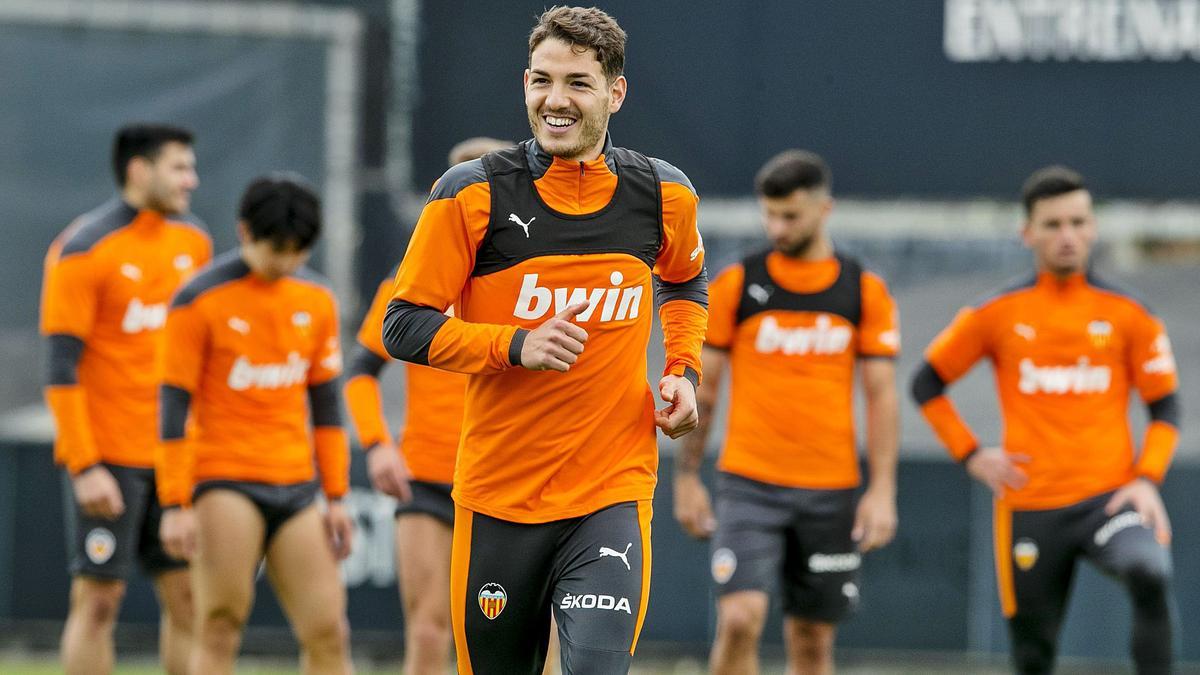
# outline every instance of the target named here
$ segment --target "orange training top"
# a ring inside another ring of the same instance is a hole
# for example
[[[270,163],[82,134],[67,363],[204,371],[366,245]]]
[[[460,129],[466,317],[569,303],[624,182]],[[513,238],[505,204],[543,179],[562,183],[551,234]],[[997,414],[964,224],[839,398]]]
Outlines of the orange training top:
[[[121,200],[115,199],[79,218],[54,241],[46,255],[41,302],[40,333],[48,338],[68,337],[82,342],[83,349],[77,363],[64,363],[65,375],[52,376],[45,393],[56,423],[55,460],[74,473],[102,461],[126,466],[151,468],[157,442],[158,385],[161,378],[161,349],[168,302],[178,286],[211,258],[211,241],[201,225],[189,216],[168,216],[149,210],[138,211]]]
[[[666,373],[699,379],[699,355],[706,319],[702,246],[696,224],[697,197],[686,177],[671,165],[607,144],[601,157],[583,163],[549,156],[529,140],[517,147],[453,167],[437,183],[423,211],[398,274],[389,313],[417,306],[441,322],[424,346],[429,365],[470,374],[454,484],[455,502],[471,510],[513,522],[544,522],[583,515],[618,502],[651,499],[656,482],[657,454],[653,395],[646,381],[646,356],[656,283],[666,346]],[[514,365],[525,331],[534,329],[573,303],[587,301],[590,307],[574,320],[590,334],[583,353],[567,373],[531,371]],[[459,317],[436,317],[454,303]],[[390,353],[397,354],[397,346],[385,339]]]
[[[324,282],[308,271],[270,282],[252,273],[237,251],[230,251],[185,286],[174,299],[167,320],[167,339],[164,384],[191,395],[192,428],[185,439],[171,440],[158,462],[160,500],[165,504],[187,503],[193,485],[210,478],[281,484],[300,483],[314,478],[314,449],[326,495],[336,498],[346,492],[348,481],[348,445],[342,428],[314,418],[310,429],[309,398],[316,387],[335,384],[342,367],[335,298]]]
[[[894,358],[900,349],[896,307],[882,279],[850,259],[835,257],[813,262],[795,260],[773,251],[764,258],[756,255],[721,272],[710,286],[710,317],[706,345],[729,351],[732,383],[730,413],[719,469],[752,479],[783,486],[816,489],[853,488],[861,482],[854,433],[853,395],[856,361],[860,358]],[[747,266],[758,271],[747,278]]]
[[[1031,456],[1031,463],[1020,465],[1030,478],[1024,489],[1006,492],[1004,501],[1014,509],[1045,509],[1062,507],[1111,490],[1141,475],[1160,481],[1173,453],[1177,431],[1164,421],[1151,423],[1141,455],[1135,460],[1128,415],[1129,391],[1134,386],[1148,404],[1173,394],[1178,384],[1169,340],[1160,321],[1139,302],[1088,275],[1078,274],[1065,280],[1043,273],[962,311],[930,345],[926,358],[944,384],[959,379],[982,357],[992,361],[1004,422],[1004,450]],[[976,440],[943,395],[925,402],[922,411],[954,455],[961,458],[978,446]]]
[[[443,483],[452,483],[462,423],[467,375],[405,362],[406,397],[406,421],[398,443],[413,478],[420,481]],[[383,410],[377,377],[370,374],[359,374],[346,381],[345,390],[349,410],[362,446],[367,449],[388,437],[390,432]],[[392,299],[393,279],[389,278],[381,283],[357,335],[358,343],[384,362],[392,360],[382,343],[383,322],[388,302]]]

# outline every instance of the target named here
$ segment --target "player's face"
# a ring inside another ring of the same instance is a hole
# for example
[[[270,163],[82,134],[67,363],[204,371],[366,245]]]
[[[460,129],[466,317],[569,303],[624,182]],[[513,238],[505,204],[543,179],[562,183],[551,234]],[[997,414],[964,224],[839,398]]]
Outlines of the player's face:
[[[1023,229],[1024,244],[1033,251],[1038,268],[1061,276],[1083,271],[1087,264],[1091,248],[1097,236],[1097,232],[1090,193],[1085,190],[1075,191],[1036,201]]]
[[[818,239],[825,221],[832,209],[833,200],[825,190],[812,190],[798,189],[786,196],[776,198],[760,196],[758,200],[762,214],[765,232],[776,250],[790,257],[800,256]]]
[[[145,162],[145,207],[165,213],[175,214],[188,212],[191,193],[198,187],[198,177],[196,169],[196,158],[193,150],[190,146],[176,142],[168,142],[162,146],[154,160]]]
[[[292,244],[280,246],[270,239],[253,240],[244,224],[239,222],[238,228],[242,257],[253,272],[258,276],[268,281],[274,281],[295,273],[310,257],[311,249],[301,249]]]
[[[557,157],[581,161],[595,159],[603,147],[609,116],[619,110],[624,100],[627,84],[623,75],[610,82],[606,79],[594,49],[581,50],[562,40],[551,38],[540,43],[531,54],[529,67],[524,74],[524,89],[527,114],[534,137],[543,150]]]

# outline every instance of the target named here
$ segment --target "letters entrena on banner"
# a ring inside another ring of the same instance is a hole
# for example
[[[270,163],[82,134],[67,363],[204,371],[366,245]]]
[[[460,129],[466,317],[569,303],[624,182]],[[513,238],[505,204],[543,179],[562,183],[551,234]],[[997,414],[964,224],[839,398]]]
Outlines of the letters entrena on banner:
[[[1104,62],[1200,60],[1200,0],[946,0],[944,19],[944,51],[947,58],[954,62],[1035,61],[1067,61]]]

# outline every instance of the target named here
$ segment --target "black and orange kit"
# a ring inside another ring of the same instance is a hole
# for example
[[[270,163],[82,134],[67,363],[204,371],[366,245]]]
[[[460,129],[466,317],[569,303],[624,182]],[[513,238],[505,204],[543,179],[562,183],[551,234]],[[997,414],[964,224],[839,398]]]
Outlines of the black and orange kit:
[[[551,610],[558,620],[565,672],[626,673],[647,609],[650,567],[649,530],[658,459],[653,394],[646,380],[646,354],[655,304],[663,326],[667,373],[699,382],[700,349],[708,316],[703,246],[696,226],[697,198],[686,176],[667,163],[606,143],[599,158],[581,163],[547,155],[531,140],[453,167],[435,184],[398,273],[383,327],[384,347],[396,358],[469,375],[454,478],[455,524],[451,571],[452,619],[460,673],[535,673],[542,669]],[[520,368],[520,353],[526,335],[559,312],[581,301],[589,305],[575,320],[589,334],[583,354],[567,373]]]
[[[349,447],[341,418],[338,379],[342,367],[335,297],[324,281],[307,270],[271,282],[254,274],[236,250],[224,254],[180,290],[173,300],[168,315],[162,395],[161,446],[155,462],[159,496],[163,507],[185,507],[211,489],[238,490],[257,505],[266,522],[268,539],[281,524],[312,502],[318,491],[317,477],[327,499],[339,499],[347,492],[349,481]]]
[[[992,361],[1004,422],[1002,446],[1006,452],[1026,455],[1030,461],[1017,465],[1029,478],[1022,489],[1007,489],[994,505],[995,562],[1002,609],[1009,622],[1014,659],[1020,672],[1050,672],[1056,653],[1058,633],[1078,558],[1085,558],[1126,585],[1134,604],[1132,652],[1140,673],[1170,672],[1172,653],[1172,624],[1168,591],[1172,566],[1167,542],[1159,542],[1133,510],[1108,515],[1104,509],[1114,491],[1138,478],[1162,482],[1177,444],[1179,417],[1176,368],[1169,340],[1161,321],[1139,301],[1088,273],[1059,278],[1044,272],[1017,283],[962,311],[926,350],[926,362],[913,380],[913,393],[925,417],[955,459],[965,461],[980,447],[977,440],[945,394],[946,386],[966,374],[979,359]],[[1130,390],[1138,391],[1151,416],[1139,450],[1134,447],[1128,413]]]
[[[122,493],[125,510],[115,521],[84,515],[68,482],[67,538],[71,573],[107,578],[126,578],[136,560],[151,574],[183,567],[183,563],[167,557],[157,535],[161,512],[155,498],[153,463],[157,444],[157,403],[167,305],[179,286],[211,258],[211,243],[205,228],[193,217],[137,209],[117,198],[78,218],[55,240],[46,254],[39,329],[46,343],[49,368],[45,396],[55,422],[54,460],[73,476],[102,465],[112,473]]]
[[[816,621],[833,622],[846,618],[858,605],[860,556],[851,535],[860,480],[853,419],[854,377],[861,359],[895,359],[900,344],[896,307],[883,280],[854,258],[840,253],[818,261],[795,260],[775,251],[752,255],[716,276],[710,288],[710,317],[705,346],[728,352],[732,379],[729,422],[720,457],[715,506],[718,526],[711,543],[711,572],[720,594],[751,590],[769,592],[781,587],[785,614]]]

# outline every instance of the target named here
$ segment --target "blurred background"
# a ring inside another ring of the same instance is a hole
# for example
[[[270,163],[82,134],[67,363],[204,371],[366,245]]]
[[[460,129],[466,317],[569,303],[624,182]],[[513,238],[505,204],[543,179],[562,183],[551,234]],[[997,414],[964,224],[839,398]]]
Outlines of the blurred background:
[[[628,101],[609,125],[614,142],[666,160],[686,171],[701,196],[700,222],[711,275],[764,243],[752,194],[753,173],[771,156],[791,146],[815,150],[832,165],[837,206],[829,226],[839,247],[860,255],[887,279],[900,305],[905,350],[897,366],[904,395],[899,538],[864,562],[862,611],[844,625],[838,638],[849,672],[992,672],[1007,647],[991,569],[990,498],[948,460],[907,398],[906,382],[929,341],[958,308],[1032,265],[1018,238],[1020,185],[1030,171],[1062,162],[1085,174],[1097,199],[1102,243],[1094,262],[1099,273],[1138,290],[1169,327],[1181,371],[1184,420],[1180,449],[1163,493],[1174,519],[1181,654],[1200,663],[1200,523],[1185,494],[1200,477],[1200,186],[1200,86],[1200,4],[1192,0],[869,0],[697,3],[612,0],[601,4],[627,30]],[[201,184],[192,201],[220,250],[233,246],[236,200],[251,177],[277,168],[299,171],[323,189],[328,230],[315,263],[335,284],[350,337],[371,293],[399,260],[429,185],[444,171],[449,147],[468,136],[528,137],[521,91],[528,31],[547,1],[328,0],[324,2],[0,0],[0,457],[0,672],[54,651],[67,605],[60,476],[51,463],[52,427],[41,400],[42,356],[36,329],[42,258],[52,239],[76,216],[113,195],[109,148],[116,127],[133,119],[171,122],[194,128]],[[698,669],[714,631],[706,545],[684,538],[670,515],[671,442],[663,440],[652,601],[638,660],[667,672]],[[356,457],[357,550],[344,565],[357,657],[397,671],[403,625],[394,584],[390,503],[370,492]],[[1118,586],[1087,568],[1078,579],[1061,650],[1079,672],[1125,672],[1130,608]],[[150,586],[143,580],[131,585],[117,639],[120,655],[153,655],[157,616]],[[243,651],[271,658],[296,653],[281,614],[264,582]],[[953,391],[960,408],[984,440],[999,440],[999,419],[988,368],[980,367]],[[385,379],[391,422],[402,423],[401,368]],[[779,630],[769,626],[767,653],[778,654]],[[650,372],[661,369],[661,346],[654,340]],[[720,419],[711,438],[710,454],[720,449]],[[1140,429],[1144,408],[1134,400],[1133,415]]]

